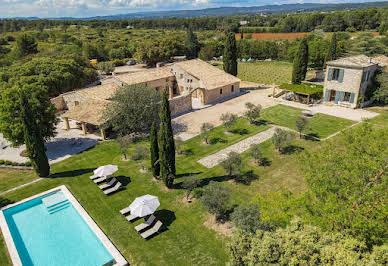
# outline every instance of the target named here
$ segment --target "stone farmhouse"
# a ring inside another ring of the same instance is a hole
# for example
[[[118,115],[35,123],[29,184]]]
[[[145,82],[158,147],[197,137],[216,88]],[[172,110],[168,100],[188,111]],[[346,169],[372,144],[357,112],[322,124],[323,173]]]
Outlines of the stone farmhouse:
[[[224,99],[240,92],[240,80],[237,78],[199,59],[195,59],[171,64],[163,67],[148,69],[136,72],[115,75],[101,85],[85,88],[60,95],[52,100],[57,109],[65,113],[61,115],[65,119],[67,129],[70,130],[69,120],[75,120],[81,124],[84,136],[90,130],[94,130],[99,126],[105,122],[102,117],[102,114],[117,90],[126,85],[144,84],[149,87],[154,88],[160,91],[167,90],[169,94],[170,107],[172,115],[177,115],[218,100]],[[101,129],[101,137],[105,140],[105,132]]]
[[[373,77],[378,67],[378,63],[375,62],[370,58],[364,55],[358,55],[360,56],[355,56],[343,58],[327,62],[327,66],[324,84],[323,98],[325,103],[339,105],[352,108],[356,108],[363,103],[368,90],[373,84]]]

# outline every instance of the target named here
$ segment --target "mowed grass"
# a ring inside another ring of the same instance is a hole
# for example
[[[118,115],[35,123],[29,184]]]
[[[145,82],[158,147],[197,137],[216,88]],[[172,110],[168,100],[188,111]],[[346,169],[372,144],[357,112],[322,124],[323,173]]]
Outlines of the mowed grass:
[[[313,135],[319,138],[324,138],[329,136],[355,123],[354,121],[318,113],[311,118],[308,119],[311,131],[303,132],[307,134]],[[295,130],[297,129],[295,123],[298,118],[302,113],[302,109],[279,104],[275,106],[264,109],[261,113],[260,118],[265,121],[274,124],[290,128]]]
[[[142,162],[149,169],[149,162],[124,161],[116,143],[111,141],[102,143],[91,149],[52,166],[53,177],[38,182],[1,196],[2,205],[17,201],[60,185],[66,185],[85,209],[131,264],[138,265],[225,265],[228,260],[226,245],[228,237],[213,230],[203,224],[209,220],[209,215],[198,199],[189,204],[184,201],[185,193],[181,186],[184,177],[194,174],[202,179],[201,186],[205,186],[211,181],[221,182],[232,189],[231,205],[248,203],[258,194],[264,194],[273,191],[289,190],[296,193],[303,191],[306,187],[303,177],[300,173],[298,155],[305,150],[319,149],[321,143],[297,138],[293,143],[295,150],[287,154],[279,154],[269,140],[260,145],[267,162],[265,166],[255,166],[248,150],[242,154],[243,162],[242,176],[251,171],[249,181],[240,182],[230,179],[220,165],[209,169],[199,164],[197,160],[267,129],[268,125],[252,125],[244,118],[240,117],[233,129],[234,134],[226,133],[225,127],[221,126],[214,129],[209,138],[215,144],[205,144],[199,136],[186,141],[183,147],[183,154],[176,157],[177,176],[174,189],[166,189],[160,181],[153,180],[149,172],[140,173]],[[129,205],[135,198],[145,194],[151,194],[159,197],[161,205],[155,215],[167,226],[163,232],[147,241],[142,239],[133,227],[143,220],[139,220],[134,224],[128,223],[123,216],[119,214],[119,210]],[[120,169],[115,175],[127,188],[111,196],[105,196],[89,178],[95,168],[107,164],[116,164]],[[263,110],[263,116],[266,115],[279,123],[288,123],[296,117],[301,110],[291,111],[287,107],[282,113],[277,108],[270,111]],[[4,241],[0,245],[0,265],[11,265]],[[0,184],[4,187],[11,187],[15,183],[7,178],[10,173],[0,169]],[[22,171],[15,171],[10,178],[23,178],[27,174]],[[140,143],[130,147],[129,156],[135,149],[136,145],[143,145],[148,147],[148,143]],[[30,173],[31,180],[37,177]]]
[[[23,184],[30,182],[36,179],[37,177],[33,171],[25,170],[17,170],[13,169],[1,168],[0,175],[0,193]]]

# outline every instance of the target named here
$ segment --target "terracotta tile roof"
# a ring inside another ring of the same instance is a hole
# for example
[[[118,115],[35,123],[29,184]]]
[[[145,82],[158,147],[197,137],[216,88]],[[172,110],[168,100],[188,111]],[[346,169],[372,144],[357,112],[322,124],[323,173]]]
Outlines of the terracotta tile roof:
[[[327,65],[333,66],[348,67],[367,67],[372,66],[377,64],[373,63],[371,58],[367,56],[363,55],[356,55],[358,56],[354,56],[342,58],[335,60],[327,62]]]
[[[76,91],[76,92],[84,97],[89,99],[102,100],[109,100],[120,87],[120,86],[113,82],[106,84],[88,88],[86,88]]]
[[[240,80],[234,76],[227,73],[199,59],[190,60],[181,62],[174,64],[181,68],[185,71],[199,79],[203,82],[206,87],[205,89],[211,90],[217,88],[231,84],[236,82],[240,82]]]
[[[160,68],[147,69],[147,70],[131,73],[123,74],[116,75],[115,78],[124,83],[128,85],[132,85],[137,84],[153,81],[166,78],[174,77],[174,75],[170,72],[168,68],[164,67],[160,67]]]
[[[94,125],[98,126],[104,123],[105,122],[102,116],[106,107],[109,103],[109,101],[103,100],[95,100],[91,99],[81,103],[73,108],[62,115],[62,117],[72,119],[77,121],[84,122]]]

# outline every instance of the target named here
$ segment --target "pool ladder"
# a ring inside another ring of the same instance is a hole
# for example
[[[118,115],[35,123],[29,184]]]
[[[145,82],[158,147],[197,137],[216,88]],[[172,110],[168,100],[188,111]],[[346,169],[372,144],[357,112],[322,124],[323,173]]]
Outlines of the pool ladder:
[[[51,214],[52,214],[60,211],[70,206],[70,202],[66,199],[67,200],[64,200],[55,204],[48,206],[47,209],[50,215]]]

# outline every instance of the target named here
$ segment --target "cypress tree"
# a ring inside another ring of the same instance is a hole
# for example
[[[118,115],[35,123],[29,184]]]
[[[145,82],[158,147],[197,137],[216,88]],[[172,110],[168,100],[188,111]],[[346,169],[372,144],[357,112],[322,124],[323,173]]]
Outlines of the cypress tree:
[[[328,50],[326,55],[325,60],[324,68],[326,68],[326,62],[337,59],[337,38],[336,33],[333,33],[332,37],[329,44]]]
[[[235,35],[233,32],[229,32],[231,33],[227,33],[225,44],[225,46],[223,56],[223,65],[224,71],[232,75],[236,76],[237,74],[237,49]]]
[[[186,57],[189,59],[193,59],[198,57],[198,54],[200,50],[200,44],[196,36],[190,28],[187,32],[186,36],[185,45],[186,53]]]
[[[295,56],[293,63],[292,82],[294,84],[301,84],[301,82],[305,79],[307,71],[308,61],[308,48],[307,39],[305,38],[303,39],[302,39],[299,45],[297,53]]]
[[[162,96],[160,115],[160,151],[160,174],[165,183],[168,188],[172,187],[174,181],[174,177],[176,173],[175,164],[175,145],[173,136],[173,132],[171,122],[171,115],[168,98],[167,92],[168,91],[164,90]]]
[[[26,96],[22,91],[20,91],[21,105],[21,113],[23,120],[24,139],[28,156],[30,159],[33,167],[37,174],[41,177],[45,177],[49,176],[50,172],[50,167],[46,153],[46,149],[44,141],[35,116],[31,109]]]
[[[155,163],[159,160],[159,150],[157,134],[156,124],[154,121],[151,128],[150,139],[150,148],[151,162],[151,166],[152,172],[154,177],[158,177],[160,174],[160,165],[159,163]]]

